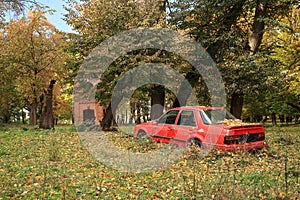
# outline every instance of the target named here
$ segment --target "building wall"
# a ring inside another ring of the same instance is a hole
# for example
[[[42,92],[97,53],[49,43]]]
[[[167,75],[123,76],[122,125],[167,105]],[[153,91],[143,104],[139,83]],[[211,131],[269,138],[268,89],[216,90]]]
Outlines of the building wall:
[[[95,124],[100,124],[104,116],[105,108],[106,107],[100,106],[99,102],[95,100],[96,101],[89,101],[75,102],[74,105],[74,116],[75,124],[79,124],[83,123],[84,119],[84,110],[90,109],[94,111],[94,114]]]

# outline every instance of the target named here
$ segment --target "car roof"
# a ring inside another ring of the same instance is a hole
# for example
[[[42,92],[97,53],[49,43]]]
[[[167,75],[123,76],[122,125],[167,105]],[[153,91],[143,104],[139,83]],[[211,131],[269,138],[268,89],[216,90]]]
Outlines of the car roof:
[[[169,109],[172,110],[212,110],[219,109],[224,110],[224,107],[219,107],[203,106],[182,106],[184,107],[180,107]]]

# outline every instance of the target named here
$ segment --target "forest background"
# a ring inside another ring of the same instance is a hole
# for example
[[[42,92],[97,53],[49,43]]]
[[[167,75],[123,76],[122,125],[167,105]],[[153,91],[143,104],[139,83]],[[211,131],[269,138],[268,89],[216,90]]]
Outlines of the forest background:
[[[96,46],[110,37],[124,31],[143,27],[150,28],[168,28],[188,36],[202,45],[216,62],[225,84],[228,104],[227,108],[238,118],[253,122],[271,122],[275,125],[279,119],[282,123],[298,122],[300,110],[299,38],[299,2],[291,0],[278,1],[252,0],[244,1],[238,0],[218,1],[183,0],[177,1],[158,0],[138,1],[79,1],[69,0],[65,2],[66,13],[64,17],[65,22],[72,28],[72,32],[62,32],[49,22],[46,15],[55,12],[51,8],[34,1],[2,1],[0,3],[1,20],[0,25],[1,42],[0,65],[1,76],[0,89],[0,120],[4,123],[16,122],[25,123],[47,129],[53,128],[55,124],[72,119],[72,95],[74,79],[83,61]],[[128,53],[114,62],[105,73],[98,87],[96,98],[101,106],[105,106],[106,113],[101,123],[103,129],[109,129],[114,122],[111,113],[111,92],[118,80],[129,70],[142,63],[166,63],[182,74],[192,85],[200,105],[210,105],[210,96],[202,77],[191,65],[178,56],[162,50],[147,49]],[[150,84],[138,89],[130,99],[130,118],[136,123],[158,117],[166,109],[179,106],[175,95],[163,86]],[[160,110],[150,110],[149,105],[161,104]]]

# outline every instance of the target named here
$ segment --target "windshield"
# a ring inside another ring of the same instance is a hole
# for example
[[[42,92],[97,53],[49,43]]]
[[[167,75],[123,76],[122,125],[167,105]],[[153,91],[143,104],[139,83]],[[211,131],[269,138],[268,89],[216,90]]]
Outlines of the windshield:
[[[200,113],[202,119],[205,125],[206,124],[218,124],[223,123],[227,120],[234,120],[235,118],[234,116],[225,110],[219,109],[215,110],[201,110]]]

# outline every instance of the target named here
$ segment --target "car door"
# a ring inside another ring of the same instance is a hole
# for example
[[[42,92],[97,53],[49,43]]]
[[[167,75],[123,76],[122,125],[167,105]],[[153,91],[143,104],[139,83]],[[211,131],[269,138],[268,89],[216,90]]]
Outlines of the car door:
[[[158,120],[155,132],[156,133],[152,136],[154,140],[160,141],[165,143],[169,143],[170,141],[169,135],[174,135],[175,127],[175,122],[176,122],[179,111],[180,110],[170,110],[161,117]]]
[[[168,137],[174,138],[173,139],[175,143],[186,143],[190,136],[191,135],[197,132],[197,125],[195,117],[195,114],[193,110],[182,110],[179,115],[175,131],[169,133]]]

